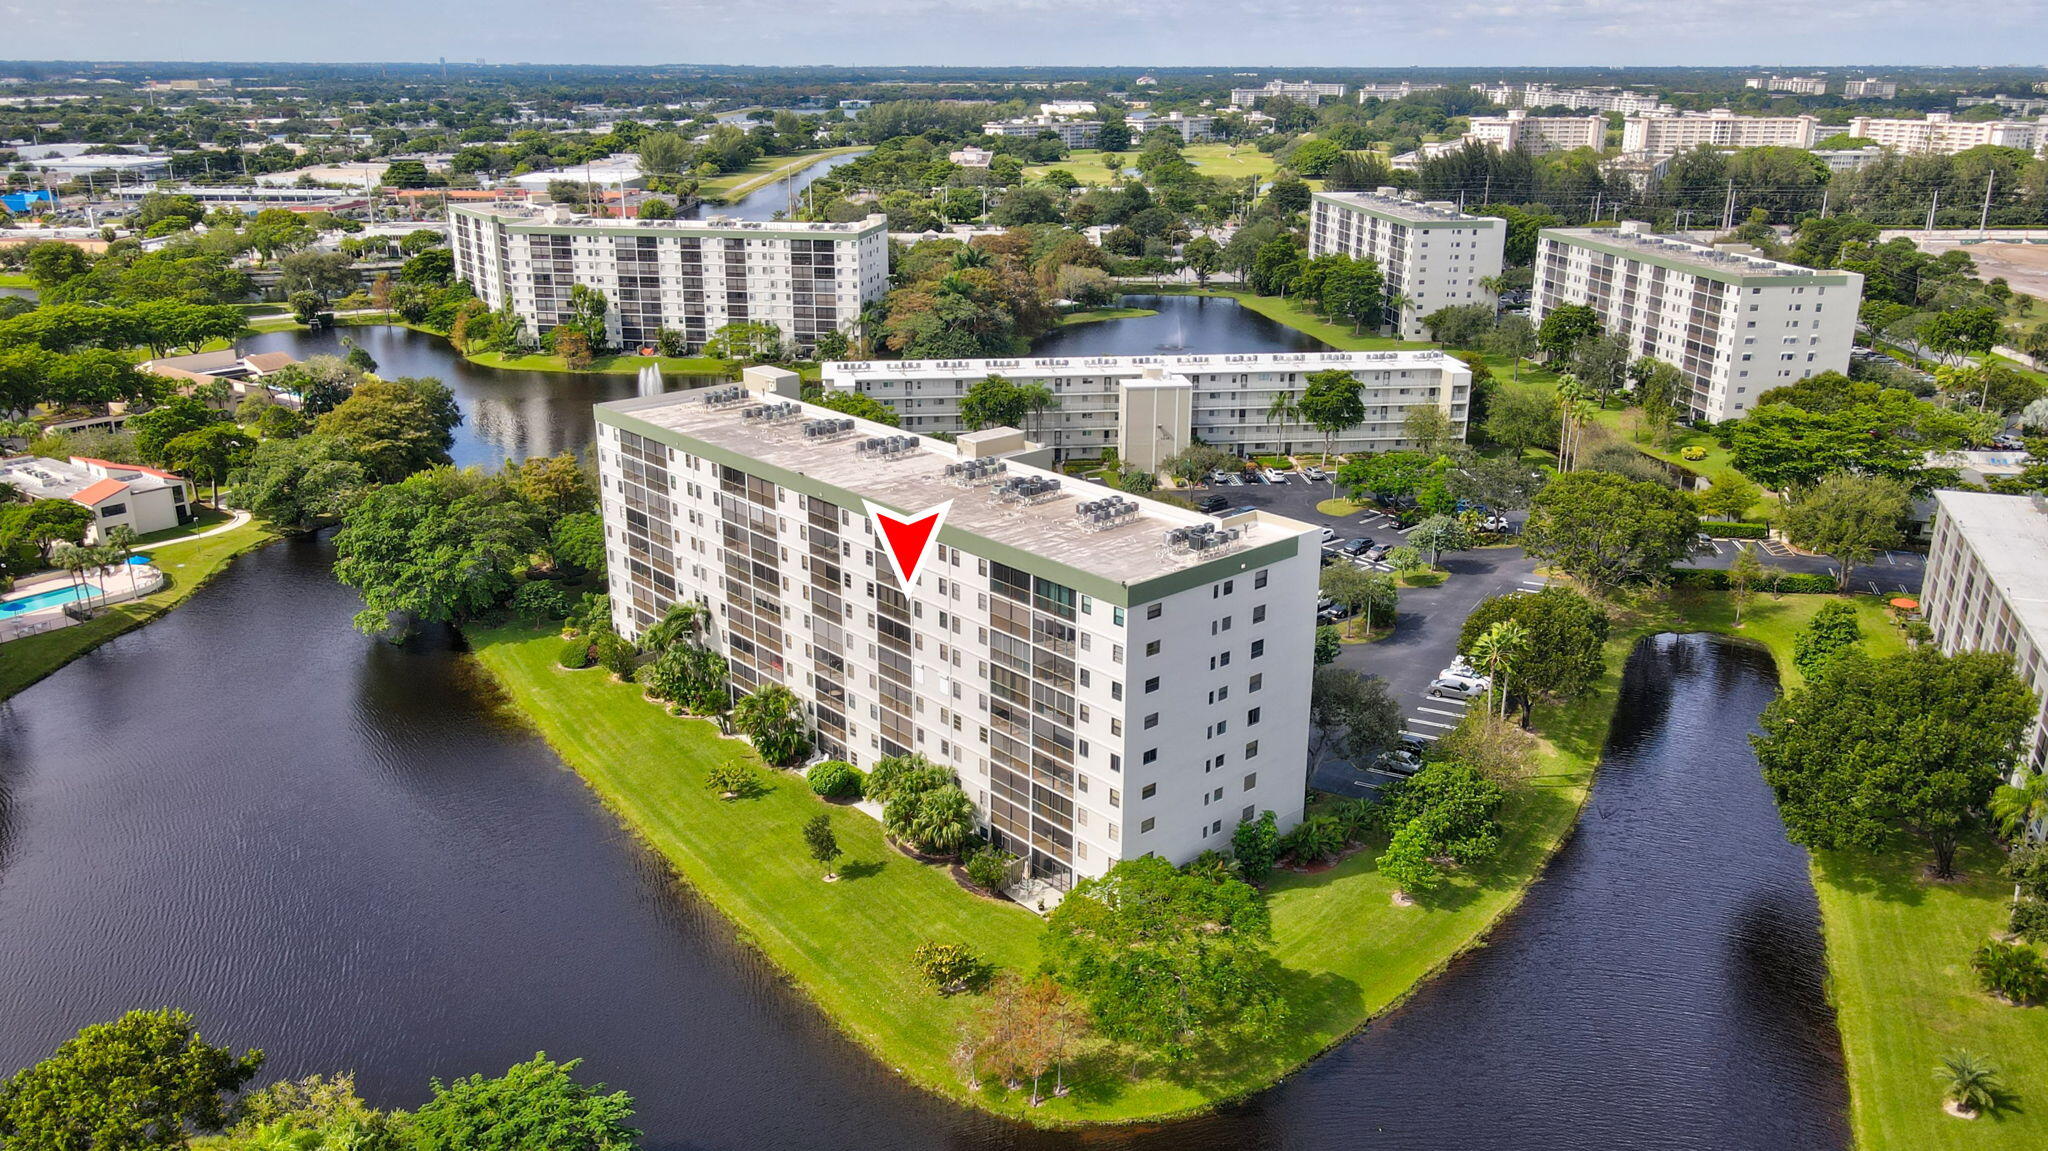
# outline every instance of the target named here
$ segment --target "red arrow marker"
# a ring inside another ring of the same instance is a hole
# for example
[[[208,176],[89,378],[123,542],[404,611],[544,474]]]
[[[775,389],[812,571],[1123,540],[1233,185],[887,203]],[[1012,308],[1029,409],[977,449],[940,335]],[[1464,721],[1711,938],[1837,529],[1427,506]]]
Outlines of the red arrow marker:
[[[869,501],[866,506],[878,533],[887,545],[888,558],[902,588],[907,592],[914,587],[920,568],[931,551],[952,501],[951,500],[911,516],[901,516]]]

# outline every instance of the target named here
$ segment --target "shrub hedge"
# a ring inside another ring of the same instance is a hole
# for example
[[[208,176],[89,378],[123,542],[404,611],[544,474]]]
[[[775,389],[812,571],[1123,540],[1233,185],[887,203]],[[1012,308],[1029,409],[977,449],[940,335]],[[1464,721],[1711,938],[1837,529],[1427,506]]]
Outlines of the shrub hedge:
[[[1821,573],[1780,572],[1752,583],[1752,590],[1788,594],[1831,594],[1839,591],[1835,576]],[[1687,587],[1708,590],[1727,590],[1729,586],[1728,572],[1720,569],[1674,569],[1671,580],[1673,587]]]
[[[1702,532],[1710,537],[1729,539],[1761,539],[1768,535],[1769,525],[1764,523],[1746,522],[1709,522],[1703,521],[1700,526]]]
[[[580,636],[565,642],[558,660],[560,666],[569,669],[582,669],[591,666],[591,644],[588,639]]]
[[[859,798],[862,792],[862,773],[848,762],[837,760],[828,760],[812,766],[805,774],[806,782],[816,794],[829,798]]]

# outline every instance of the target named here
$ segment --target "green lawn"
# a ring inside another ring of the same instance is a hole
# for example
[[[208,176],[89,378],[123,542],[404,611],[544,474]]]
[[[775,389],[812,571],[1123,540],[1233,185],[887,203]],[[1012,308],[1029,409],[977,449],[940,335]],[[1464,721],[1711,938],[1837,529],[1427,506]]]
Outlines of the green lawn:
[[[145,548],[179,541],[218,527],[232,519],[231,513],[210,506],[194,505],[198,512],[192,522],[180,526],[146,534],[139,537],[136,543],[136,548]]]
[[[1109,320],[1146,317],[1158,314],[1156,310],[1137,307],[1104,307],[1100,308],[1078,310],[1064,313],[1057,320],[1057,326],[1073,326]]]
[[[707,201],[720,202],[735,199],[790,174],[800,171],[820,159],[865,150],[863,145],[812,150],[784,155],[759,157],[741,170],[703,181],[700,186],[700,194]]]
[[[1689,428],[1675,429],[1666,445],[1655,444],[1643,431],[1642,411],[1636,408],[1600,410],[1594,421],[1611,431],[1623,442],[1643,453],[1708,478],[1725,471],[1734,471],[1732,451],[1722,446],[1707,432]],[[1705,458],[1698,460],[1687,460],[1680,454],[1685,448],[1697,446],[1706,450]]]
[[[1513,799],[1504,856],[1423,907],[1397,908],[1369,849],[1318,875],[1282,875],[1270,888],[1275,932],[1294,1016],[1282,1040],[1167,1077],[1119,1060],[1081,1073],[1081,1090],[1026,1115],[1018,1099],[969,1095],[945,1062],[967,1002],[938,999],[906,970],[910,949],[926,938],[968,941],[997,965],[1028,968],[1037,964],[1040,924],[1025,911],[969,895],[936,869],[911,863],[886,845],[876,824],[860,813],[822,806],[793,775],[777,775],[772,793],[727,804],[703,789],[706,767],[747,751],[696,720],[673,719],[597,669],[568,673],[554,667],[560,641],[516,626],[472,631],[473,647],[516,705],[613,810],[662,854],[845,1029],[909,1079],[950,1097],[1045,1123],[1132,1121],[1189,1112],[1266,1087],[1406,996],[1416,984],[1477,940],[1517,899],[1574,822],[1612,709],[1624,641],[1617,639],[1612,671],[1597,694],[1538,720],[1557,740],[1534,779]],[[831,810],[854,876],[826,886],[800,848],[800,824],[819,810]]]
[[[37,287],[35,282],[26,272],[0,271],[0,287],[33,289]]]
[[[584,373],[635,374],[648,365],[659,365],[664,372],[692,375],[723,375],[727,361],[711,357],[675,357],[622,354],[596,357],[588,368],[579,370]],[[542,353],[515,355],[483,351],[467,357],[470,361],[486,367],[532,371],[571,372],[561,356]]]
[[[1202,175],[1236,180],[1247,176],[1270,177],[1277,169],[1277,163],[1270,154],[1260,152],[1253,146],[1221,143],[1187,145],[1182,150],[1183,155]],[[1067,158],[1055,163],[1025,167],[1025,176],[1035,179],[1056,168],[1066,170],[1083,184],[1108,184],[1113,182],[1110,168],[1105,159],[1108,154],[1096,149],[1081,149],[1070,152]],[[1139,153],[1133,150],[1116,154],[1119,169],[1134,168]],[[1320,182],[1310,181],[1313,187]]]
[[[256,521],[209,539],[153,547],[151,556],[168,577],[166,588],[141,599],[118,604],[90,622],[21,638],[0,646],[0,700],[5,700],[112,637],[147,623],[177,606],[226,566],[233,557],[277,538],[266,525]]]

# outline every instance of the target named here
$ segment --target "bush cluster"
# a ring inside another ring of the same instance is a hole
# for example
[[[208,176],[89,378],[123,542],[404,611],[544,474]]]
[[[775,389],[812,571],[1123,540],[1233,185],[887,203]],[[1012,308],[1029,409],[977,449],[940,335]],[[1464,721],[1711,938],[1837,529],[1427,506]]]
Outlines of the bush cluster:
[[[839,760],[827,760],[811,766],[805,774],[806,781],[816,795],[833,799],[857,799],[862,795],[863,777],[859,770],[849,763]]]
[[[590,641],[581,636],[565,641],[558,660],[560,666],[569,669],[582,669],[591,666],[592,661]]]
[[[1789,594],[1832,594],[1838,590],[1836,579],[1832,574],[1785,572],[1753,583],[1752,590]],[[1728,572],[1720,569],[1674,569],[1671,574],[1671,586],[1713,590],[1727,590],[1729,586]]]
[[[1703,521],[1700,526],[1703,533],[1712,537],[1726,539],[1760,539],[1768,537],[1769,524],[1748,522],[1719,522]]]

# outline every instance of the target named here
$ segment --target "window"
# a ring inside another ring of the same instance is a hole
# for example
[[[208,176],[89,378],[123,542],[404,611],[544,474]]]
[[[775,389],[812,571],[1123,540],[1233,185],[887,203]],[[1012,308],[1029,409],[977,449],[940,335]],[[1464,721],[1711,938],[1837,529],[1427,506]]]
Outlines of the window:
[[[1163,604],[1156,602],[1147,606],[1146,613],[1147,620],[1159,619],[1163,612]]]
[[[1121,758],[1119,753],[1112,753],[1109,758],[1109,764],[1111,772],[1120,773],[1121,763]]]
[[[1265,605],[1257,605],[1253,610],[1251,618],[1251,623],[1256,624],[1261,623],[1265,621],[1267,614],[1267,610]]]
[[[1148,799],[1152,798],[1156,795],[1157,787],[1157,783],[1145,784],[1141,792],[1141,799]]]
[[[125,514],[127,510],[125,503],[108,503],[100,506],[97,510],[99,518],[111,518]]]
[[[1145,717],[1142,725],[1144,729],[1149,730],[1154,728],[1158,725],[1159,717],[1158,713],[1151,713]]]
[[[1246,716],[1246,722],[1247,726],[1257,725],[1260,721],[1262,709],[1255,707],[1248,710]]]
[[[1248,805],[1242,810],[1240,822],[1249,822],[1253,820],[1254,816],[1254,805]]]
[[[1157,748],[1145,750],[1141,758],[1141,763],[1148,765],[1156,762],[1158,754]]]
[[[1260,674],[1253,674],[1249,679],[1247,688],[1248,692],[1257,692],[1262,690],[1263,682],[1263,676],[1261,672]]]
[[[1247,773],[1243,778],[1243,789],[1248,791],[1256,788],[1257,782],[1257,774],[1255,773]]]
[[[1111,695],[1113,700],[1122,700],[1123,696],[1123,691],[1121,681],[1112,681],[1111,686]]]
[[[1262,639],[1253,641],[1251,645],[1250,658],[1256,659],[1263,656],[1266,642]],[[1227,664],[1228,658],[1228,653],[1226,651],[1224,660]]]
[[[1109,805],[1113,808],[1120,808],[1120,791],[1116,788],[1109,788]]]
[[[1255,573],[1253,585],[1255,589],[1263,589],[1268,585],[1269,579],[1269,572],[1263,569]]]
[[[1244,757],[1248,759],[1258,756],[1259,744],[1257,740],[1247,741],[1244,747]]]
[[[1160,677],[1150,677],[1145,682],[1144,691],[1148,694],[1156,692],[1160,685]]]
[[[1125,609],[1121,607],[1113,607],[1112,614],[1113,624],[1119,627],[1124,626],[1125,620]]]
[[[1160,654],[1162,644],[1161,640],[1154,640],[1148,642],[1145,647],[1145,654],[1148,658]]]
[[[1156,821],[1152,818],[1147,818],[1142,821],[1140,828],[1141,833],[1149,833],[1154,827]]]

